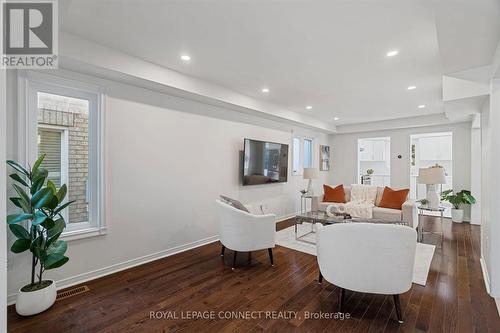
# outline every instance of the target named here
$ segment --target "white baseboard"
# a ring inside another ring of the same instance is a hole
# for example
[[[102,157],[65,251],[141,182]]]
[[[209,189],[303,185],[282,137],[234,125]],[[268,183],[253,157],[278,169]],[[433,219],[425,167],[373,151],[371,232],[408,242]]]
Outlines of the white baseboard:
[[[482,256],[480,259],[480,262],[484,280],[487,293],[490,294],[490,281],[488,272],[486,264]],[[498,306],[498,303],[497,304]]]
[[[67,278],[55,282],[58,290],[66,288],[92,280],[130,268],[137,266],[156,260],[199,247],[219,240],[219,236],[215,235],[210,237],[162,251],[137,258],[129,260],[106,267]],[[14,304],[16,299],[17,293],[8,295],[8,305]]]

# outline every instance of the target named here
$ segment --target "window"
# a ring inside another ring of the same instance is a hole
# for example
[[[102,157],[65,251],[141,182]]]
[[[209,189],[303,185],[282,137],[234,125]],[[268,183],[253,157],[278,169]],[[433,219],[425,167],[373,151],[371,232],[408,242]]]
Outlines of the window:
[[[310,138],[293,137],[292,146],[292,163],[293,171],[292,169],[294,175],[302,175],[303,168],[309,168],[314,167],[313,157],[314,155],[314,139]]]
[[[25,80],[27,99],[25,119],[27,123],[26,129],[28,129],[26,147],[28,161],[32,161],[42,154],[46,155],[42,167],[46,168],[49,172],[48,178],[53,181],[57,188],[66,183],[68,189],[66,200],[75,202],[65,210],[65,218],[67,226],[63,237],[80,237],[104,233],[103,210],[101,140],[102,109],[100,105],[101,97],[98,88],[88,86],[84,84],[51,76],[28,72],[20,80]]]
[[[313,140],[311,139],[304,139],[304,158],[303,167],[306,168],[312,168],[313,166]]]
[[[293,174],[298,174],[300,171],[300,139],[298,138],[293,138],[293,155],[292,153],[293,161]]]

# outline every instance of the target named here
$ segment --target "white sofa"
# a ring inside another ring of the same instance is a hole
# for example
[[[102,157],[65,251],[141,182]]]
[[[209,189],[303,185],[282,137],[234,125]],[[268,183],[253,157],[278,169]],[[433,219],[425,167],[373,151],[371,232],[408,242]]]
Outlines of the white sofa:
[[[219,225],[219,234],[222,245],[221,256],[224,256],[225,248],[227,248],[234,251],[233,256],[233,265],[232,269],[235,269],[237,252],[249,252],[259,250],[267,249],[270,257],[271,265],[274,266],[272,250],[275,246],[276,224],[276,216],[273,214],[255,215],[236,208],[217,199],[216,203]]]
[[[383,220],[389,222],[398,222],[402,221],[413,228],[416,229],[418,225],[418,214],[416,205],[414,200],[407,199],[402,206],[402,210],[378,207],[382,198],[382,195],[384,191],[384,187],[377,187],[377,194],[375,202],[375,206],[373,209],[373,219]],[[329,205],[339,206],[344,205],[341,203],[323,202],[323,195],[312,198],[312,209],[315,210],[325,211]],[[351,190],[350,186],[344,186],[346,203],[350,201],[350,194]]]

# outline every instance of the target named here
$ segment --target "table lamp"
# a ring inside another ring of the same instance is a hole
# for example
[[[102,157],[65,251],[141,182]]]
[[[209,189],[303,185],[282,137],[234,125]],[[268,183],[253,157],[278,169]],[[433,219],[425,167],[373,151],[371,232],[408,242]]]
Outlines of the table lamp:
[[[435,166],[434,167],[424,168],[419,168],[419,174],[417,178],[417,183],[422,184],[426,184],[426,199],[428,202],[428,208],[435,209],[439,208],[440,200],[436,190],[436,184],[446,184],[446,180],[444,168]]]
[[[307,195],[313,195],[314,193],[312,185],[312,179],[316,179],[317,177],[317,170],[314,168],[304,168],[303,175],[303,179],[308,179]]]

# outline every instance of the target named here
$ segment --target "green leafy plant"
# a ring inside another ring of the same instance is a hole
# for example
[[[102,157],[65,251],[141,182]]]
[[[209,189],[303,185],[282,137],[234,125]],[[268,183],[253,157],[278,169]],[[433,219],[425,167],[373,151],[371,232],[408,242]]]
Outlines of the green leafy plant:
[[[453,192],[453,190],[447,190],[442,192],[441,197],[442,200],[451,203],[455,209],[460,209],[460,206],[466,204],[474,204],[476,203],[476,199],[472,196],[470,191],[466,190],[462,190],[456,193]]]
[[[424,199],[419,200],[420,203],[425,206],[426,205],[430,202],[428,200],[424,198]]]
[[[15,253],[21,253],[29,250],[32,254],[31,283],[23,287],[22,291],[32,291],[45,288],[51,281],[42,281],[44,271],[57,268],[65,264],[70,259],[65,254],[67,247],[67,243],[59,238],[66,226],[62,211],[70,205],[72,201],[63,203],[67,192],[67,185],[63,185],[57,190],[53,182],[47,179],[49,171],[40,167],[46,155],[41,155],[36,161],[32,167],[25,168],[16,162],[11,160],[6,161],[16,172],[9,176],[15,181],[12,185],[18,196],[9,199],[17,207],[23,212],[7,216],[7,223],[11,231],[18,239],[11,245],[11,251]],[[26,228],[22,224],[27,224]]]

